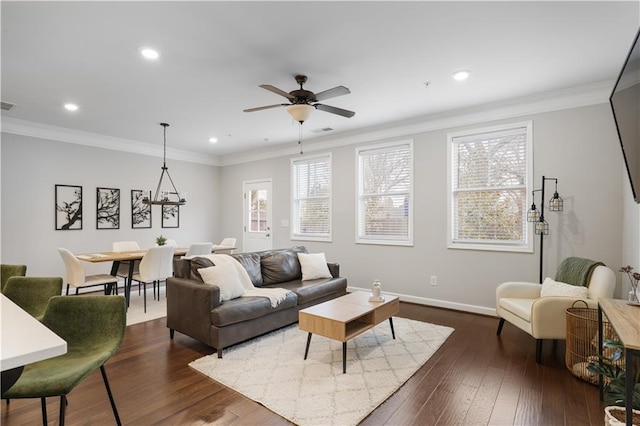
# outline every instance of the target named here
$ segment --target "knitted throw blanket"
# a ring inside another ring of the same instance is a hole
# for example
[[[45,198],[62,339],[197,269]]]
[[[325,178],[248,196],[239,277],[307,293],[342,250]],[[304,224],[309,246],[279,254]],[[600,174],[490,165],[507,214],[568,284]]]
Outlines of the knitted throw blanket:
[[[556,273],[555,280],[561,282],[578,286],[588,286],[591,275],[595,268],[600,265],[604,265],[604,263],[584,258],[574,257],[568,257],[562,261]]]
[[[239,297],[265,297],[269,299],[272,307],[276,307],[287,298],[287,294],[292,291],[282,288],[275,288],[255,287],[252,282],[247,272],[241,264],[234,258],[226,254],[213,254],[202,256],[210,259],[216,266],[214,267],[224,269],[224,273],[228,277],[227,279],[239,281],[244,289],[243,294]]]

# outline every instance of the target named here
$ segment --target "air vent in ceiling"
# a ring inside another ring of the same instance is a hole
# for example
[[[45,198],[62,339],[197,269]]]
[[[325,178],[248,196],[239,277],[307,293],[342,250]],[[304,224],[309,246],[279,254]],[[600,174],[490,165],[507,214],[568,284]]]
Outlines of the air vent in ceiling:
[[[315,133],[320,133],[332,131],[335,129],[329,127],[325,127],[325,128],[314,129],[310,130],[310,132]]]
[[[7,102],[2,101],[0,104],[0,109],[3,110],[8,111],[12,109],[15,105]]]

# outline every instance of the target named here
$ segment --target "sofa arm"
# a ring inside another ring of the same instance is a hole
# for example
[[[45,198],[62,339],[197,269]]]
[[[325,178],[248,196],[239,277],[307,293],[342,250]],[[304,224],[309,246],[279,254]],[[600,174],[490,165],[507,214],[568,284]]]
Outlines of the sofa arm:
[[[523,298],[534,299],[540,297],[541,285],[537,283],[523,282],[505,282],[496,287],[496,302],[502,298]]]
[[[220,304],[220,291],[219,287],[181,278],[170,277],[166,280],[167,302],[167,327],[171,330],[176,330],[206,343],[210,341],[211,311]]]
[[[327,265],[332,276],[334,278],[340,277],[340,267],[339,263],[331,262],[327,262]]]
[[[534,301],[531,308],[531,324],[532,336],[537,339],[566,339],[566,310],[572,306],[576,300],[584,300],[589,308],[597,308],[597,301],[590,299],[579,299],[572,297],[563,297],[549,296],[547,297],[542,297]],[[584,308],[584,303],[575,303],[575,307]]]

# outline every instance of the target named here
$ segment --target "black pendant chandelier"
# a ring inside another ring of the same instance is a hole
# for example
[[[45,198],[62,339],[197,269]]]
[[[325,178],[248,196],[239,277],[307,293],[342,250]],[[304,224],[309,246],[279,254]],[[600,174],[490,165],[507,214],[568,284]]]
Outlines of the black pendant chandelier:
[[[152,205],[169,205],[167,206],[183,205],[186,203],[185,194],[178,192],[174,183],[169,173],[168,168],[166,165],[166,128],[170,125],[166,123],[159,123],[164,129],[164,151],[162,171],[157,187],[154,198],[150,200],[151,190],[143,198],[142,203]],[[166,174],[171,184],[173,191],[161,190],[163,178]]]

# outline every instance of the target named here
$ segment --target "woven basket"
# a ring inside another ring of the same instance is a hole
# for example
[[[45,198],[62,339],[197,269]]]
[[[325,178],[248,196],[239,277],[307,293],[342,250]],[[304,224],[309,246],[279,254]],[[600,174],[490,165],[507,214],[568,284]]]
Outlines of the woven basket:
[[[565,360],[566,366],[573,375],[591,384],[598,385],[598,375],[586,370],[589,362],[598,362],[598,310],[586,307],[575,307],[576,303],[581,302],[588,306],[586,302],[581,299],[573,303],[572,307],[566,310],[566,345]],[[607,340],[616,340],[618,338],[613,328],[609,323],[605,316],[603,316],[603,342]],[[611,357],[616,349],[604,348],[602,353],[606,357]],[[617,361],[622,369],[624,367],[624,358]]]

